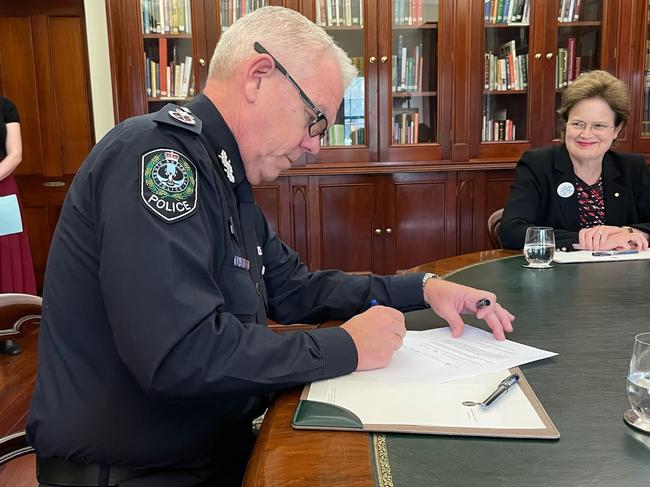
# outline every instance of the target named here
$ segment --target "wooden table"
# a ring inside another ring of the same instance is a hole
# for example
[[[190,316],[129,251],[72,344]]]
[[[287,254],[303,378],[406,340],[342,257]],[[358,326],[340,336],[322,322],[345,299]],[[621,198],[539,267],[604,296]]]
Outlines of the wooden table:
[[[275,486],[279,485],[314,486],[375,486],[371,469],[369,447],[369,435],[364,433],[301,431],[291,429],[291,421],[302,387],[280,394],[267,413],[248,467],[244,483],[245,486]],[[411,271],[432,272],[442,276],[463,267],[504,257],[518,254],[520,252],[504,250],[495,250],[475,253],[439,260],[416,267]]]
[[[519,316],[515,324],[514,340],[560,353],[557,357],[522,366],[522,370],[562,435],[559,441],[470,438],[417,435],[385,435],[388,453],[382,458],[390,458],[391,483],[380,484],[413,487],[436,485],[478,485],[490,487],[515,485],[569,487],[602,485],[647,486],[650,478],[650,437],[625,425],[621,416],[628,406],[625,390],[628,367],[635,333],[650,331],[650,261],[563,265],[551,270],[530,270],[520,268],[521,256],[490,262],[515,252],[490,251],[442,260],[417,268],[444,274],[463,268],[447,277],[451,280],[495,291],[505,305]],[[268,412],[247,471],[244,486],[375,486],[371,450],[373,435],[362,433],[292,430],[291,420],[300,392],[295,389],[280,395]],[[407,325],[415,330],[431,326],[432,311],[408,314]]]

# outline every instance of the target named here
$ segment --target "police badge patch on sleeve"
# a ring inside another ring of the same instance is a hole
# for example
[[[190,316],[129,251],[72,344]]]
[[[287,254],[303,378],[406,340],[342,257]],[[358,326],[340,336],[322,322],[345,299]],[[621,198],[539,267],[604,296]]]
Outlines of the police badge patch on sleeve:
[[[159,148],[144,154],[142,158],[140,178],[141,188],[141,197],[146,207],[165,221],[170,223],[178,221],[193,214],[197,208],[198,182],[198,176],[195,164],[177,150]]]

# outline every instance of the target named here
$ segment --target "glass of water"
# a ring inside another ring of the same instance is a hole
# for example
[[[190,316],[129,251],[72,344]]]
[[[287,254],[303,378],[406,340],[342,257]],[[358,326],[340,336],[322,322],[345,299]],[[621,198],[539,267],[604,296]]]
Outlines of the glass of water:
[[[627,381],[627,396],[632,409],[625,413],[625,417],[626,421],[636,427],[645,431],[650,432],[650,332],[638,334],[635,338],[634,345]]]
[[[530,227],[527,228],[524,246],[524,256],[528,263],[527,267],[536,268],[548,268],[552,267],[550,264],[553,259],[555,247],[555,241],[552,227]]]

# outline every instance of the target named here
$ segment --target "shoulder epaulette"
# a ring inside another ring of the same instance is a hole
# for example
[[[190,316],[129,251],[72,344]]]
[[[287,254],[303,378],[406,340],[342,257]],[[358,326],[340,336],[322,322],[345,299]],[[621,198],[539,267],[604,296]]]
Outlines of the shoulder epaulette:
[[[185,129],[197,134],[200,134],[202,130],[202,121],[191,112],[188,108],[179,106],[175,104],[170,103],[154,115],[153,119],[156,123],[169,125]]]

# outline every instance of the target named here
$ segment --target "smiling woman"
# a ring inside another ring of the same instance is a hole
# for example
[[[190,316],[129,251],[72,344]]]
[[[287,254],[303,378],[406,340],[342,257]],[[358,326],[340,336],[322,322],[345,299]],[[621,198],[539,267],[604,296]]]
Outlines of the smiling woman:
[[[616,153],[610,149],[630,114],[630,102],[628,90],[624,83],[605,71],[592,71],[581,76],[564,91],[559,112],[565,125],[563,145],[525,152],[518,164],[516,179],[504,211],[500,232],[501,239],[505,248],[522,248],[527,228],[531,226],[550,226],[554,228],[556,244],[562,250],[581,248],[593,250],[628,249],[632,248],[647,249],[650,230],[650,173],[644,158],[639,155]]]

